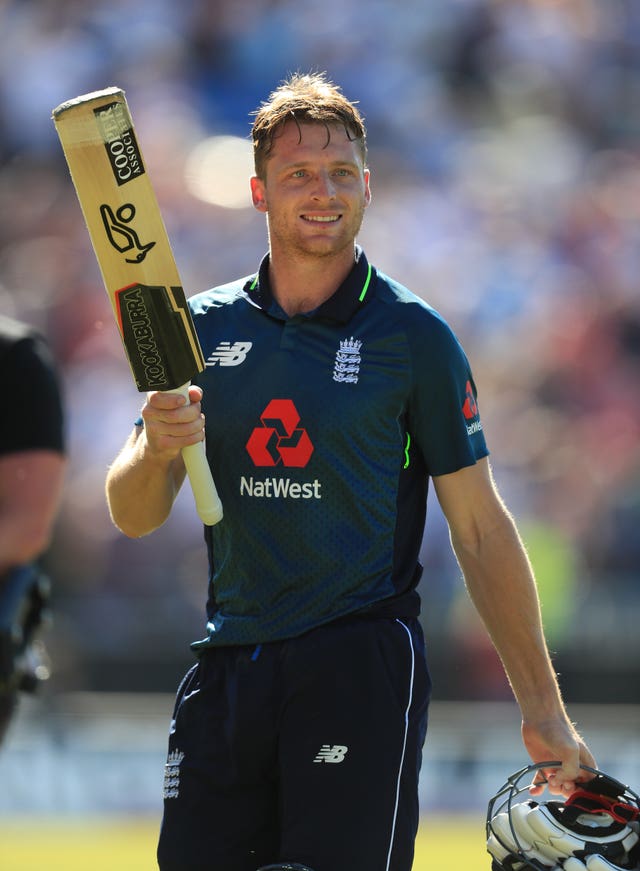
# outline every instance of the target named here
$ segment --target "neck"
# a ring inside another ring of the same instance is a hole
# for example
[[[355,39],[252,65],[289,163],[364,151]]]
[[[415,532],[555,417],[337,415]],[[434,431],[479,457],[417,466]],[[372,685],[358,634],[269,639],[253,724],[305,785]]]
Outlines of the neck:
[[[289,317],[310,312],[331,297],[349,274],[355,262],[355,250],[350,249],[334,257],[298,259],[280,256],[271,249],[269,261],[269,278],[274,298]]]

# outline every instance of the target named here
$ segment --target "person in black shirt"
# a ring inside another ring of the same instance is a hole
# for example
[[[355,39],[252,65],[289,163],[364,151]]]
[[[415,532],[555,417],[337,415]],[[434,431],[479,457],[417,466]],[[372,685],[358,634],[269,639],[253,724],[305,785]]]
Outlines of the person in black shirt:
[[[0,742],[7,730],[20,689],[31,689],[42,672],[37,666],[33,643],[46,603],[48,584],[37,563],[49,545],[61,498],[66,464],[63,404],[59,379],[50,350],[43,337],[26,324],[0,315],[0,370],[5,401],[0,424]]]

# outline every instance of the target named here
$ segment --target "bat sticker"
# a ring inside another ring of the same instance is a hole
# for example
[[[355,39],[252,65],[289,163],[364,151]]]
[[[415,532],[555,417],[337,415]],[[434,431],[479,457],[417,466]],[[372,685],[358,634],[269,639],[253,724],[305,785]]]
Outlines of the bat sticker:
[[[187,315],[188,309],[183,289],[179,287],[165,287],[134,284],[116,291],[119,327],[135,380],[140,390],[162,390],[173,389],[186,381],[193,366],[194,346],[196,342],[195,332],[191,335],[192,345],[185,347],[180,343],[180,336],[186,329],[191,333],[193,329]]]
[[[127,257],[125,262],[136,264],[140,263],[145,259],[146,255],[155,245],[155,241],[143,244],[135,230],[129,225],[136,215],[135,207],[129,203],[125,203],[115,211],[107,204],[101,204],[100,212],[109,241],[116,250],[123,254],[134,250],[138,253],[132,258]]]
[[[115,102],[94,110],[95,117],[98,124],[115,179],[119,187],[144,174],[144,167],[140,150],[127,113],[121,102]]]

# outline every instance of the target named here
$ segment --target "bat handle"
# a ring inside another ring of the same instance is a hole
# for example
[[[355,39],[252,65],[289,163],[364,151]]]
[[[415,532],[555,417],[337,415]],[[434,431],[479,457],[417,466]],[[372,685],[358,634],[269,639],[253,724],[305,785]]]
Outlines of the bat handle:
[[[223,516],[223,507],[217,491],[206,455],[204,441],[182,448],[182,455],[193,492],[199,517],[205,525],[212,526],[219,522]],[[188,383],[168,392],[182,394],[189,403],[188,389],[190,385]]]

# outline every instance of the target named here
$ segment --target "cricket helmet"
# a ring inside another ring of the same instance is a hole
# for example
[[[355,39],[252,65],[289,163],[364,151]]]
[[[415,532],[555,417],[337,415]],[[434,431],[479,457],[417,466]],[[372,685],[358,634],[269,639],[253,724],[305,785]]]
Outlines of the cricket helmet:
[[[545,762],[525,767],[511,775],[489,802],[486,821],[487,849],[492,858],[492,871],[635,871],[640,868],[640,798],[634,790],[603,773],[587,766],[580,766],[594,777],[585,782],[566,800],[535,801],[530,798],[521,798],[521,794],[527,792],[535,773],[541,769],[560,767],[560,762]]]

